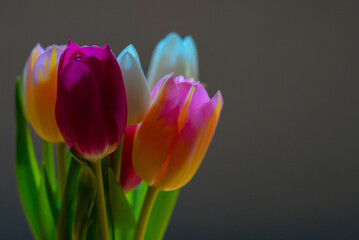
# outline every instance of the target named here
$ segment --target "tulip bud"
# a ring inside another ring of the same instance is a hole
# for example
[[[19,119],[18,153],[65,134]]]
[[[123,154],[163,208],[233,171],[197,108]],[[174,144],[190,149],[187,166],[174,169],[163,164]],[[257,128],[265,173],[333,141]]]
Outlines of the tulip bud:
[[[166,75],[173,72],[175,76],[182,75],[187,78],[193,78],[198,81],[199,76],[198,63],[197,49],[194,41],[191,36],[186,36],[183,40],[178,34],[174,33],[169,33],[164,39],[159,42],[153,52],[147,76],[149,84],[152,89],[161,78]]]
[[[152,93],[154,100],[150,109],[142,122],[139,126],[136,133],[133,149],[133,162],[134,168],[137,173],[148,185],[153,186],[160,190],[172,190],[180,188],[190,181],[194,175],[203,159],[214,133],[221,111],[223,104],[223,99],[219,91],[211,100],[202,84],[191,79],[185,79],[181,76],[174,78],[171,74],[166,76],[158,82]]]
[[[127,107],[125,91],[122,75],[119,65],[116,60],[108,45],[106,45],[102,48],[96,46],[88,47],[90,46],[78,47],[74,42],[70,41],[59,62],[57,102],[56,103],[56,117],[57,123],[67,145],[71,150],[85,159],[94,162],[104,157],[112,152],[116,149],[125,130],[127,118]]]
[[[122,71],[126,92],[128,110],[127,121],[127,125],[131,126],[136,124],[142,121],[148,110],[150,106],[151,102],[151,93],[141,66],[139,58],[135,48],[131,44],[120,53],[117,59]]]
[[[35,132],[42,138],[50,142],[59,142],[64,141],[56,123],[55,114],[55,109],[57,85],[57,79],[58,63],[65,46],[55,46],[57,45],[50,46],[44,49],[38,44],[32,51],[30,56],[26,64],[23,75],[24,103],[24,111]]]

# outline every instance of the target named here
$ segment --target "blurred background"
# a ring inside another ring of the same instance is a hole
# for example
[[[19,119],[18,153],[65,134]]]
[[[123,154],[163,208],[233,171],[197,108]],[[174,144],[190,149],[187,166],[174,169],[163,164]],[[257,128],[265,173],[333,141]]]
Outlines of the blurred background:
[[[66,44],[69,38],[80,45],[102,45],[108,43],[116,55],[131,42],[138,50],[143,68],[146,73],[153,49],[158,42],[170,32],[178,32],[181,36],[192,35],[199,50],[200,80],[205,83],[211,97],[219,88],[224,96],[224,107],[216,133],[201,167],[191,182],[182,190],[165,238],[167,239],[359,239],[359,61],[359,1],[154,1],[45,1],[20,1],[4,1],[0,9],[1,49],[0,61],[1,71],[0,103],[1,125],[0,154],[0,233],[1,239],[32,239],[17,193],[14,164],[15,153],[14,90],[16,76],[21,74],[26,60],[32,48],[39,42],[45,47],[51,44]]]

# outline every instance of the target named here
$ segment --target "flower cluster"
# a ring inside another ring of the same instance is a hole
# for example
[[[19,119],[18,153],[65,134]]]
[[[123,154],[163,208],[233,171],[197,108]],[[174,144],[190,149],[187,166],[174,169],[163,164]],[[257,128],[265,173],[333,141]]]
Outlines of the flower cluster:
[[[143,72],[138,54],[133,44],[126,47],[116,58],[109,46],[79,46],[70,40],[67,46],[55,45],[43,49],[39,44],[33,49],[25,66],[22,82],[18,84],[17,103],[18,132],[17,139],[17,174],[20,196],[35,239],[142,239],[151,232],[151,221],[163,226],[161,231],[156,230],[151,236],[163,237],[169,218],[157,213],[153,218],[151,212],[155,204],[174,204],[178,194],[178,190],[190,181],[201,164],[216,128],[223,105],[222,94],[218,91],[211,99],[199,80],[198,59],[196,46],[190,35],[182,39],[177,33],[170,33],[167,37],[160,41],[154,50],[147,75]],[[43,141],[43,157],[40,170],[37,165],[27,127],[27,120]],[[55,168],[52,153],[52,143],[56,143],[58,180],[54,172]],[[28,192],[32,189],[39,194],[35,198]],[[40,216],[52,217],[51,223]],[[172,212],[173,207],[162,212]],[[170,195],[162,196],[164,190]],[[69,214],[70,209],[75,209],[73,214]],[[96,211],[91,209],[95,202]]]

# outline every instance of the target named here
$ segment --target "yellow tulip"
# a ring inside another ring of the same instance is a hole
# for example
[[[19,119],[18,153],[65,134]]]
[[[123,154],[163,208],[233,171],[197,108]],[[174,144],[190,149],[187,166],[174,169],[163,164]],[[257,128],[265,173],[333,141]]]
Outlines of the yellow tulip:
[[[63,142],[63,138],[58,128],[55,117],[55,108],[57,89],[57,75],[58,63],[61,55],[65,48],[64,46],[55,46],[57,45],[50,46],[44,49],[38,44],[32,51],[25,67],[23,79],[25,109],[24,110],[28,120],[37,134],[42,138],[50,142]]]

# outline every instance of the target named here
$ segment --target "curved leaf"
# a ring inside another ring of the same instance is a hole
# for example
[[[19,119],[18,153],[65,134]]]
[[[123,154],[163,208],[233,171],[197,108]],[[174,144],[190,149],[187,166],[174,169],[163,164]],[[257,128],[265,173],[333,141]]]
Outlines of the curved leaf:
[[[56,230],[57,208],[56,200],[54,196],[52,191],[51,184],[47,171],[48,169],[46,165],[46,162],[42,162],[41,167],[41,175],[40,186],[38,194],[38,222],[40,239],[44,240],[55,239]]]
[[[55,167],[53,143],[51,143],[43,139],[42,140],[42,162],[46,162],[46,169],[47,177],[53,193],[55,196],[57,201],[59,202],[59,197],[58,186],[56,178],[56,174]]]
[[[77,240],[86,240],[87,231],[92,221],[90,217],[94,203],[95,198],[97,189],[97,184],[95,175],[92,169],[85,163],[81,167],[77,182],[74,217],[72,229],[72,239]]]
[[[133,210],[124,193],[120,185],[117,180],[115,175],[111,169],[109,169],[109,192],[112,214],[113,218],[114,234],[114,239],[121,239],[125,240],[133,238],[134,230],[135,230],[136,222]]]
[[[65,188],[64,195],[61,202],[62,202],[61,207],[57,224],[57,240],[72,240],[72,228],[74,211],[75,203],[76,185],[79,172],[81,165],[73,158],[69,158],[71,159],[70,164],[68,171]],[[70,153],[67,155],[71,155]]]
[[[16,97],[15,101],[16,109],[16,160],[15,164],[17,184],[21,202],[27,219],[35,239],[39,239],[39,233],[37,217],[38,194],[38,190],[40,182],[40,173],[33,147],[32,141],[27,122],[23,112],[23,96],[21,86],[21,80],[19,76],[16,81]]]

